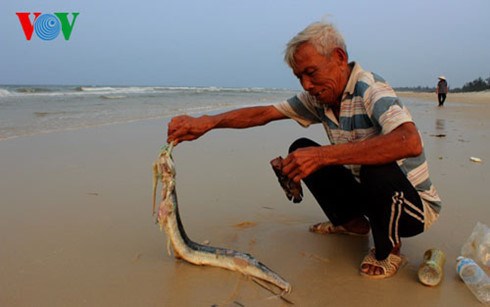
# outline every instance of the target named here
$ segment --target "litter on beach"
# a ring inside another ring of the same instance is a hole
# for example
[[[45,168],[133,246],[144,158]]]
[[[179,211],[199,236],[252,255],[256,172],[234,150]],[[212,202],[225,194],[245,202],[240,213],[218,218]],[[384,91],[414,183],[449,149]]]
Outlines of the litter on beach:
[[[480,163],[482,162],[482,159],[475,157],[470,157],[470,161]]]

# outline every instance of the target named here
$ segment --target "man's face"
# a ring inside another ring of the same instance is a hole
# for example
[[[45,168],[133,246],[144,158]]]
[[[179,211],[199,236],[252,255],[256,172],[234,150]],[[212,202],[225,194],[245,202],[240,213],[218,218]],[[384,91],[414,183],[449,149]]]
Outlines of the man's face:
[[[300,81],[303,88],[307,91],[319,101],[324,104],[331,105],[338,105],[348,80],[349,74],[346,74],[347,64],[347,57],[344,51],[339,49],[334,49],[329,57],[321,55],[311,43],[304,43],[298,47],[294,56],[295,65],[293,68],[293,72]]]

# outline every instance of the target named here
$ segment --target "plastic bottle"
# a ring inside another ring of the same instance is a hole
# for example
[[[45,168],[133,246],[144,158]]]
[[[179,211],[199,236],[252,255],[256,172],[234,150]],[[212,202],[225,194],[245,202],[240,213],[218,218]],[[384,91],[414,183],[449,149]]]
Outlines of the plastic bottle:
[[[476,297],[479,301],[485,304],[490,304],[490,279],[483,270],[476,262],[469,258],[461,257],[461,256],[457,258],[457,264],[456,268],[457,272],[467,286]]]
[[[490,232],[486,232],[482,237],[477,249],[477,256],[479,260],[484,265],[489,268],[490,268]]]
[[[444,252],[438,249],[428,249],[424,254],[424,261],[420,266],[418,272],[418,277],[420,282],[425,285],[430,286],[436,286],[442,281],[443,277],[443,269],[445,262],[445,256]]]

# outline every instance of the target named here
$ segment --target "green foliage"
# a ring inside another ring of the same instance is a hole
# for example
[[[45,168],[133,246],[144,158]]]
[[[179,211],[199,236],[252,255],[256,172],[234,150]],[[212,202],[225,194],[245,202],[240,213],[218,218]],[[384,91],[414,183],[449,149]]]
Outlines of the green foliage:
[[[459,88],[450,89],[450,92],[472,92],[490,90],[490,77],[484,79],[480,77],[464,84],[463,87]],[[416,87],[398,87],[394,89],[397,91],[402,91],[423,92],[435,92],[435,87],[424,87],[418,86]]]
[[[416,87],[401,87],[393,88],[397,91],[401,91],[401,92],[405,91],[414,92],[418,92],[422,93],[426,92],[430,93],[435,92],[435,88],[433,87],[429,87],[425,86],[425,87],[418,86]]]
[[[489,89],[490,89],[490,83],[486,80],[490,79],[484,80],[480,77],[479,78],[465,84],[462,88],[462,92],[477,91],[483,91]]]
[[[490,77],[484,80],[480,77],[472,81],[465,83],[462,88],[457,88],[451,91],[454,92],[470,92],[481,91],[490,90]]]

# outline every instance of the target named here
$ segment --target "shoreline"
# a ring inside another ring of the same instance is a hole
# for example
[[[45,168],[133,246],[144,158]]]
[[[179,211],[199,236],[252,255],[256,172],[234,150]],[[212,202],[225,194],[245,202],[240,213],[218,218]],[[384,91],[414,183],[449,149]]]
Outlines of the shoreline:
[[[61,133],[67,131],[75,131],[87,129],[92,129],[105,126],[118,125],[123,125],[134,122],[142,122],[150,120],[160,120],[165,121],[178,114],[174,114],[162,115],[157,115],[150,117],[137,118],[129,119],[107,123],[102,123],[61,128],[49,130],[45,130],[28,132],[18,135],[7,136],[0,138],[0,142],[26,137],[36,137],[42,135],[54,133]],[[482,104],[490,103],[490,91],[484,91],[482,92],[452,93],[448,94],[445,104],[446,106],[451,103]],[[214,113],[221,112],[240,107],[263,105],[263,102],[256,101],[250,100],[252,101],[244,102],[240,105],[230,106],[232,105],[216,106],[203,111],[199,110],[191,110],[187,112],[190,115],[196,116],[208,113],[212,114]],[[426,93],[403,91],[397,91],[396,94],[401,98],[415,99],[427,101],[432,101],[437,105],[437,96],[433,93]],[[274,102],[280,102],[279,98]]]

